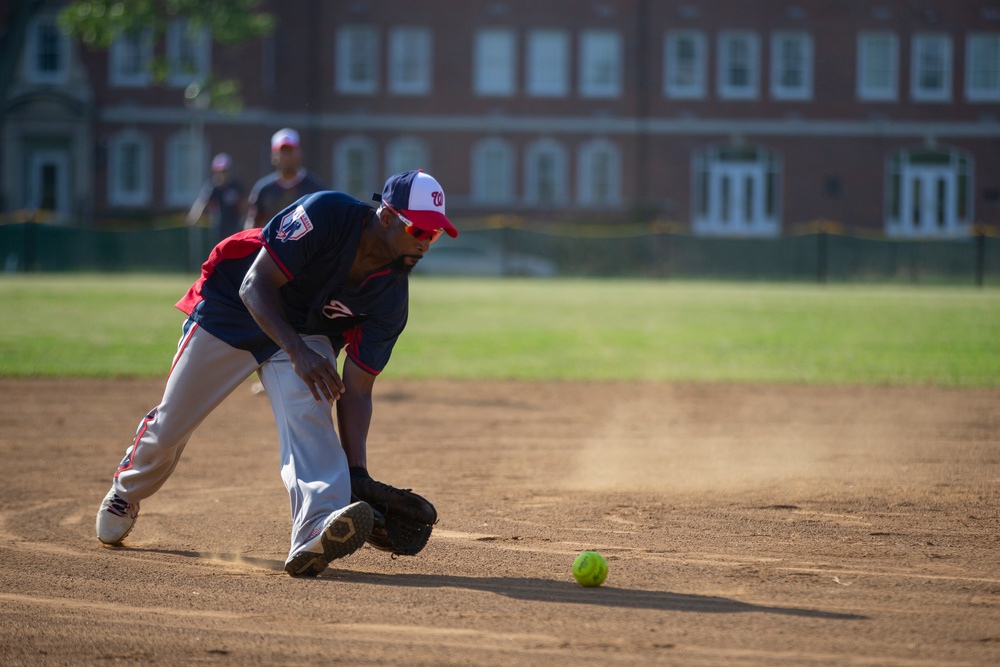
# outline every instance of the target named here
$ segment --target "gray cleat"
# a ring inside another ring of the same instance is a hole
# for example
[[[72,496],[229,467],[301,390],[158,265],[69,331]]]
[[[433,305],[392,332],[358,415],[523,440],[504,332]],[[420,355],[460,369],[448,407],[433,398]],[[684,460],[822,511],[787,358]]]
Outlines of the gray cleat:
[[[363,546],[371,533],[373,525],[373,512],[370,506],[363,502],[356,502],[330,515],[317,535],[308,542],[286,561],[284,568],[286,572],[293,576],[316,576],[326,569],[330,561],[349,555]]]

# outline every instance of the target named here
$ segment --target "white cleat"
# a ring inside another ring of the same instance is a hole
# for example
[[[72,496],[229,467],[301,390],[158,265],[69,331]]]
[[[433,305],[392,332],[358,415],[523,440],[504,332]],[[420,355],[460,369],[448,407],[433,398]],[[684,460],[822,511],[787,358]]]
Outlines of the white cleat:
[[[127,536],[134,526],[139,510],[139,502],[130,503],[118,496],[113,485],[103,500],[97,515],[96,524],[97,537],[103,543],[109,545],[117,545]]]
[[[363,502],[356,502],[330,515],[316,536],[309,541],[285,562],[284,570],[292,576],[316,576],[326,569],[330,561],[347,556],[363,546],[371,533],[373,525],[373,512],[371,507]]]

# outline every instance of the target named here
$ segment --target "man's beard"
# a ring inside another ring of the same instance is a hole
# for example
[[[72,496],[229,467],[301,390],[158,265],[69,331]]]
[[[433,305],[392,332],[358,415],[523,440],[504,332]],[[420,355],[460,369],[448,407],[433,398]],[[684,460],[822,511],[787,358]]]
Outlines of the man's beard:
[[[397,258],[390,263],[390,269],[395,276],[408,277],[416,264],[409,264],[406,262],[407,256],[402,256]]]

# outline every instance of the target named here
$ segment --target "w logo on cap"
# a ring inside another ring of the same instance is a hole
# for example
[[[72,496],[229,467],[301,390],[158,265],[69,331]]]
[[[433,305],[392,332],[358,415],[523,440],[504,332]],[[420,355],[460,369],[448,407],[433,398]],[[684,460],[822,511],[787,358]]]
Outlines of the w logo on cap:
[[[442,192],[438,191],[431,192],[431,197],[434,205],[438,207],[443,206],[444,200],[444,196]]]

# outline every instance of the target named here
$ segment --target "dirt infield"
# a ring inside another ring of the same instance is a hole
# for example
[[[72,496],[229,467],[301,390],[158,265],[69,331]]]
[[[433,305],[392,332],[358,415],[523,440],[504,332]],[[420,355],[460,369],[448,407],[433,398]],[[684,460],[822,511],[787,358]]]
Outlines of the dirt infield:
[[[288,547],[288,504],[278,473],[275,429],[266,399],[242,387],[196,432],[174,476],[148,501],[123,549],[102,548],[93,536],[94,514],[137,423],[159,397],[161,381],[0,380],[0,460],[7,470],[0,488],[0,665],[206,664],[211,665],[1000,665],[1000,390],[576,383],[456,383],[379,380],[369,462],[374,476],[421,492],[436,502],[441,519],[427,549],[417,557],[395,559],[367,547],[312,580],[291,579],[280,570]],[[599,549],[610,562],[610,576],[601,588],[584,589],[573,582],[569,566],[579,550]]]

